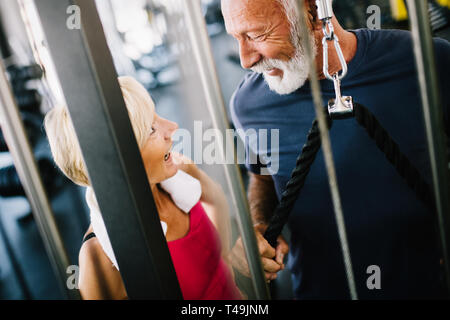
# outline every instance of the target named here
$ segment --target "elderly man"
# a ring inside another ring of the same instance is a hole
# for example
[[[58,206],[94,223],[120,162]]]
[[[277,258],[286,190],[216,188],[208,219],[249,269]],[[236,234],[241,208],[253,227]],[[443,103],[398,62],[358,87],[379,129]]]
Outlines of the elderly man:
[[[279,164],[265,163],[263,156],[257,164],[248,164],[250,177],[248,197],[264,268],[268,279],[274,279],[277,272],[283,268],[283,257],[288,251],[286,242],[280,237],[276,248],[272,248],[263,238],[262,234],[294,168],[296,159],[305,141],[315,115],[308,78],[308,68],[299,34],[300,27],[294,0],[222,0],[222,11],[228,33],[238,40],[242,67],[254,71],[246,75],[233,96],[230,106],[234,125],[242,129],[279,129],[279,146],[273,146],[279,154]],[[330,134],[358,296],[363,299],[436,298],[443,296],[440,260],[435,217],[415,195],[360,126],[353,119],[335,120]],[[370,109],[425,178],[431,182],[420,97],[410,32],[397,30],[344,30],[334,17],[332,22],[348,66],[348,73],[342,82],[342,92]],[[289,246],[288,266],[291,272],[295,297],[301,299],[348,299],[349,293],[323,156],[319,152],[291,214],[288,224],[291,234]],[[333,83],[324,77],[322,71],[322,31],[314,0],[304,0],[309,31],[311,36],[324,104],[334,96]],[[446,126],[448,119],[450,84],[448,76],[450,69],[450,44],[444,40],[435,38],[434,43],[443,101]],[[334,46],[329,44],[329,74],[335,74],[341,67]],[[258,154],[258,145],[251,145],[252,150]]]

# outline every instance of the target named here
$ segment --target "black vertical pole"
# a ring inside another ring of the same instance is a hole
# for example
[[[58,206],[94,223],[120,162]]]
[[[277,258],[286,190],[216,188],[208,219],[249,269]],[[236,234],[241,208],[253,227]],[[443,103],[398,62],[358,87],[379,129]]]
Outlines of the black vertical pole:
[[[35,3],[61,85],[88,171],[90,180],[94,189],[129,298],[134,299],[182,299],[181,292],[164,235],[162,231],[159,218],[136,141],[134,136],[118,81],[117,76],[94,1],[90,0],[39,0]],[[67,9],[71,4],[79,7],[81,15],[81,29],[69,29],[66,24],[68,18]]]

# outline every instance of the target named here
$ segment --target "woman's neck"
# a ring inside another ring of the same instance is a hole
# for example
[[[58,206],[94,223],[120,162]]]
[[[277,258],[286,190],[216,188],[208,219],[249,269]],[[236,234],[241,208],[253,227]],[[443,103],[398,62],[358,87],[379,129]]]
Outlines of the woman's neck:
[[[151,184],[151,189],[153,196],[154,201],[159,215],[160,219],[164,221],[168,220],[170,213],[173,209],[173,205],[169,194],[160,188],[158,184]]]
[[[163,190],[157,185],[151,185],[151,188],[156,207],[158,211],[159,219],[167,224],[166,240],[169,241],[175,240],[184,237],[189,231],[189,215],[183,213],[173,202],[169,194]]]

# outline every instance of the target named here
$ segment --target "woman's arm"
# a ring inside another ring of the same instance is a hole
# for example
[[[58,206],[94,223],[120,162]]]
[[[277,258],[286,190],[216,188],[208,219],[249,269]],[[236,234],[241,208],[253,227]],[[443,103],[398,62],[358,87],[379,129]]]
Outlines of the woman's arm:
[[[200,181],[202,189],[202,194],[200,200],[202,203],[208,216],[218,231],[220,236],[222,248],[222,255],[228,263],[228,254],[230,249],[231,233],[229,209],[228,203],[224,192],[221,186],[215,182],[204,172],[200,169],[188,158],[177,153],[175,162],[179,164],[179,168],[193,177]]]
[[[206,212],[218,231],[221,239],[222,251],[222,256],[228,260],[228,254],[230,249],[231,235],[230,216],[228,203],[224,192],[221,186],[215,182],[205,173],[201,170],[197,168],[193,174],[196,174],[195,178],[199,180],[202,186],[202,193],[201,200]]]

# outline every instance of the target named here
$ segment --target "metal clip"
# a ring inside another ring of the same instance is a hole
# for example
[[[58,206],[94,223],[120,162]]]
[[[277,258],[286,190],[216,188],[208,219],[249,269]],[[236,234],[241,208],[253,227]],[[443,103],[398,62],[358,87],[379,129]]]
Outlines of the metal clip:
[[[326,78],[333,81],[336,97],[335,99],[330,99],[328,103],[328,112],[330,117],[334,119],[346,118],[353,116],[353,104],[351,96],[341,96],[340,84],[340,80],[346,76],[348,69],[342,50],[340,46],[338,37],[335,35],[331,19],[333,15],[331,0],[316,0],[318,18],[322,21],[322,28],[324,36],[322,39],[323,51],[323,72]],[[341,74],[337,73],[331,76],[328,69],[328,45],[327,41],[333,41],[342,69]]]
[[[333,119],[340,119],[354,116],[353,115],[353,104],[351,96],[341,96],[340,80],[336,73],[333,77],[333,80],[336,97],[335,99],[330,99],[328,102],[328,110],[329,116]]]
[[[318,19],[323,21],[324,19],[328,19],[332,18],[333,14],[333,12],[331,0],[316,0],[317,12]]]
[[[342,69],[341,73],[338,77],[340,81],[344,78],[348,71],[347,64],[340,46],[338,37],[334,34],[333,40],[334,44]],[[323,37],[322,41],[323,49],[323,72],[327,79],[334,81],[334,74],[332,77],[329,73],[328,68],[328,49],[327,38]]]

